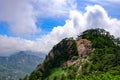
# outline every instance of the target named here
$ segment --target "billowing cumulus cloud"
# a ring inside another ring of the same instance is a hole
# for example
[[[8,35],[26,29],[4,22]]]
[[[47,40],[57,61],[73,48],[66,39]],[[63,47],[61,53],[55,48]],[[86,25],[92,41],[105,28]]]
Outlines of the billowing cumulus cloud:
[[[16,38],[4,36],[1,35],[0,38],[0,53],[11,52],[13,52],[21,50],[28,50],[42,52],[46,53],[57,43],[62,39],[66,37],[76,37],[76,35],[80,34],[82,32],[87,29],[94,28],[103,28],[111,33],[111,34],[116,36],[117,37],[118,37],[120,33],[119,29],[120,31],[120,20],[119,20],[115,18],[110,18],[104,8],[98,5],[93,5],[95,6],[88,6],[84,9],[86,10],[85,13],[81,13],[80,11],[76,10],[71,10],[69,15],[69,19],[67,19],[65,24],[63,25],[65,26],[58,26],[54,27],[50,33],[41,37],[42,38],[39,38],[34,41],[27,40],[19,38]]]
[[[36,24],[37,20],[37,18],[45,17],[58,16],[64,15],[68,13],[71,9],[75,8],[74,1],[75,0],[0,0],[0,23],[1,21],[7,23],[8,25],[9,30],[15,35],[21,36],[25,35],[29,35],[34,34],[40,32],[40,28],[38,28]]]
[[[0,21],[6,22],[7,23],[9,27],[8,27],[11,32],[17,35],[29,35],[34,33],[38,31],[37,28],[36,24],[34,23],[36,22],[35,15],[32,5],[26,0],[0,0]]]
[[[118,30],[120,30],[120,20],[118,20],[115,18],[110,18],[108,14],[104,9],[104,8],[98,5],[94,5],[96,6],[90,6],[86,7],[86,13],[84,14],[85,16],[85,21],[87,21],[86,26],[89,28],[102,28],[108,31],[113,35],[117,37],[119,37],[119,33],[120,34]]]

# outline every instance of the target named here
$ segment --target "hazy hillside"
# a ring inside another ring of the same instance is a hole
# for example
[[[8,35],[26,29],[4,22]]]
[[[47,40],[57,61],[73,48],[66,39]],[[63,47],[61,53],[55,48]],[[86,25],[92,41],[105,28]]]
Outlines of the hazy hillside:
[[[26,52],[27,51],[23,51],[16,53],[9,56],[0,56],[0,80],[16,80],[20,78],[25,76],[27,74],[31,73],[40,62],[44,59],[43,54],[42,53],[42,57],[39,57],[28,53],[28,51]]]
[[[79,35],[77,39],[68,38],[64,39],[56,45],[53,48],[48,54],[45,59],[43,63],[38,65],[36,69],[32,72],[30,76],[26,76],[23,80],[120,80],[120,48],[119,44],[120,40],[119,38],[114,38],[114,36],[110,35],[109,32],[106,31],[102,29],[92,29],[84,31],[81,35]]]

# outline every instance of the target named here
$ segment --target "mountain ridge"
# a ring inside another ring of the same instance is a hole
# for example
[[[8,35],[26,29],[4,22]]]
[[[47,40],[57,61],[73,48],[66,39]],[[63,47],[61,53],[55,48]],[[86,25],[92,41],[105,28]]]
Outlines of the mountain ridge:
[[[25,77],[23,80],[72,80],[70,79],[75,80],[102,80],[100,79],[108,80],[112,79],[119,80],[120,78],[119,73],[120,75],[120,52],[119,39],[114,38],[114,36],[109,34],[110,33],[104,30],[105,29],[101,29],[97,28],[99,29],[91,29],[84,31],[80,36],[79,34],[77,39],[70,38],[66,38],[61,41],[53,47],[53,48],[48,54],[43,62],[44,63],[39,64],[36,69],[32,72],[30,76]]]

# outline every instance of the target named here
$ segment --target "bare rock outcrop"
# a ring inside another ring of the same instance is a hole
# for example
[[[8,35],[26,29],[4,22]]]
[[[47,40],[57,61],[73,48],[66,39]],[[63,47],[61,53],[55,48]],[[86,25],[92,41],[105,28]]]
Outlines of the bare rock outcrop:
[[[80,40],[76,40],[76,46],[78,51],[79,57],[81,57],[86,54],[90,52],[92,50],[92,46],[91,41],[90,41],[86,39],[78,39]]]

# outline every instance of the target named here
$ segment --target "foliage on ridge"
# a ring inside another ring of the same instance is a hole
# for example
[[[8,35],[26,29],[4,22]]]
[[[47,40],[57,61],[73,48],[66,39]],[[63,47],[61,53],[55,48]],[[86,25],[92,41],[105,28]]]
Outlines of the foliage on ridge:
[[[75,40],[67,39],[67,40],[65,39],[63,40],[55,46],[53,48],[54,58],[50,58],[45,62],[43,62],[44,66],[44,71],[41,70],[35,71],[30,75],[29,80],[99,80],[103,79],[108,80],[114,79],[115,80],[119,80],[120,78],[119,73],[120,75],[120,45],[119,47],[120,39],[118,38],[114,38],[114,36],[110,35],[111,34],[103,29],[98,29],[100,28],[96,29],[91,29],[84,31],[80,36],[79,34],[77,39],[86,39],[91,41],[93,49],[94,49],[91,53],[90,51],[88,55],[87,53],[88,61],[86,62],[82,61],[86,59],[87,58],[82,57],[78,57],[73,60],[77,63],[70,66],[68,67],[61,65],[68,60],[70,60],[74,58],[72,57],[78,56],[77,47],[76,49],[76,44]],[[72,46],[68,45],[69,41],[72,41]],[[80,66],[82,69],[83,70],[79,70]],[[41,78],[42,77],[39,75],[45,76]],[[22,80],[26,80],[28,79],[24,79]],[[63,44],[60,43],[62,42]]]

